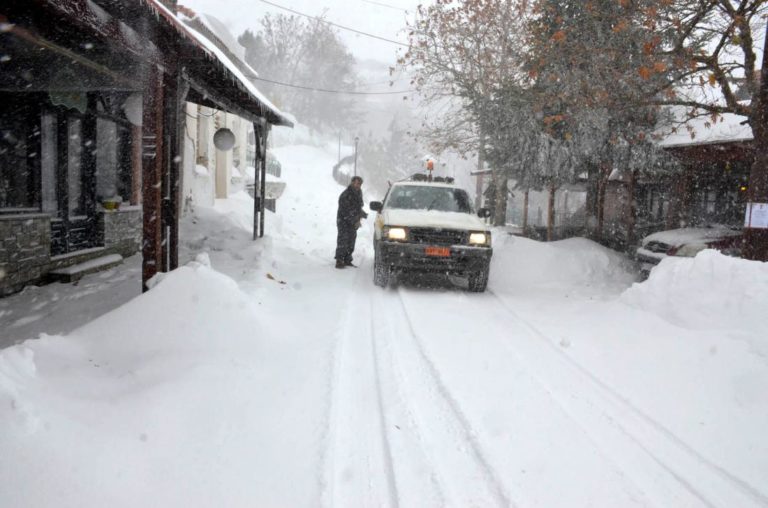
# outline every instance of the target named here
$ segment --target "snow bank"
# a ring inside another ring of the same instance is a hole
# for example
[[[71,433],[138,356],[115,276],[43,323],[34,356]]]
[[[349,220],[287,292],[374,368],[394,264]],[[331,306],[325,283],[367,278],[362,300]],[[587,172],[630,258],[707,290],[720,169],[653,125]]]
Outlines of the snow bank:
[[[214,207],[210,211],[217,215],[221,216],[225,219],[225,223],[229,223],[230,227],[225,227],[222,231],[228,231],[233,226],[238,229],[252,232],[253,226],[254,201],[246,191],[242,190],[232,194],[226,199],[216,199]],[[238,246],[230,246],[236,249]]]
[[[695,258],[667,257],[653,269],[648,280],[642,283],[635,284],[621,295],[621,301],[626,304],[658,315],[676,324],[692,329],[734,329],[749,330],[768,334],[768,263],[751,261],[730,257],[711,249],[702,251]]]
[[[634,278],[629,262],[625,257],[590,240],[582,238],[574,238],[547,243],[510,235],[497,229],[494,233],[494,254],[492,260],[491,279],[493,287],[568,287],[591,286],[600,287],[625,286],[632,282]]]
[[[240,291],[233,280],[207,267],[203,258],[164,276],[152,290],[67,336],[48,336],[0,351],[0,486],[0,506],[161,506],[242,505],[256,472],[245,457],[257,452],[244,425],[258,421],[263,410],[252,403],[253,387],[266,384],[264,362],[276,360],[264,350],[275,351],[275,344],[265,349],[257,303]],[[216,418],[215,414],[227,414],[225,422]]]

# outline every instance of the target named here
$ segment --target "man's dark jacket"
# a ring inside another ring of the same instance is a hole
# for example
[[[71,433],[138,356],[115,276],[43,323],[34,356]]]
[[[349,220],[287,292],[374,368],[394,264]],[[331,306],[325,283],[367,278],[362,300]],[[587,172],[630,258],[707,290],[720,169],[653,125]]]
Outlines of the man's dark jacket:
[[[363,209],[363,204],[362,191],[354,189],[350,184],[341,194],[338,201],[337,222],[337,226],[347,228],[356,228],[359,220],[368,216]]]

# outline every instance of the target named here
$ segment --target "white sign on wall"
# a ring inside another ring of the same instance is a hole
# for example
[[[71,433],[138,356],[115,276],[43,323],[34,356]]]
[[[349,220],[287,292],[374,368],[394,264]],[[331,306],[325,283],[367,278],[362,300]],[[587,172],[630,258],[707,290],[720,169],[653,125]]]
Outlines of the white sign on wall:
[[[752,228],[768,228],[768,203],[748,203],[747,205],[745,219],[745,227]]]

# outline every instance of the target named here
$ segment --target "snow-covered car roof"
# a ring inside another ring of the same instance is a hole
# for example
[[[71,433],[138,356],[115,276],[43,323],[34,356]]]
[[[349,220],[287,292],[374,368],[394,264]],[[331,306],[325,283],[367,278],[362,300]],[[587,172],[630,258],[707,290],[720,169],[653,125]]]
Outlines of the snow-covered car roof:
[[[440,187],[447,188],[458,189],[465,190],[453,183],[440,182],[418,181],[407,180],[403,181],[394,182],[391,186],[413,186],[436,187]]]
[[[734,228],[726,226],[717,225],[712,227],[692,228],[684,228],[662,231],[647,236],[642,240],[642,245],[645,246],[652,242],[657,242],[666,244],[672,246],[680,246],[691,243],[703,243],[727,237],[738,236],[742,234],[741,228]]]

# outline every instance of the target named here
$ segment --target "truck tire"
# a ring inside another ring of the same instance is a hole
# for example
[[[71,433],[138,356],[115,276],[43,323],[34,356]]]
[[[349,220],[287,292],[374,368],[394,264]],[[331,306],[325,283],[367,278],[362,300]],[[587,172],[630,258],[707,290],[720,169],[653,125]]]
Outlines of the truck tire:
[[[390,275],[390,268],[382,262],[378,253],[378,249],[375,249],[374,268],[374,284],[378,286],[386,288],[389,283]]]
[[[468,290],[471,292],[483,292],[486,290],[488,281],[489,273],[489,266],[487,266],[482,269],[476,272],[470,274],[468,278]]]

